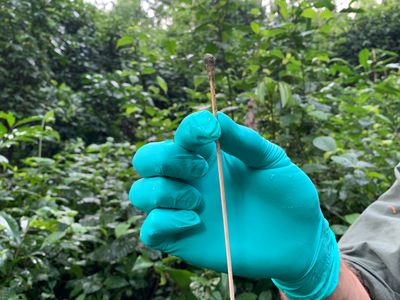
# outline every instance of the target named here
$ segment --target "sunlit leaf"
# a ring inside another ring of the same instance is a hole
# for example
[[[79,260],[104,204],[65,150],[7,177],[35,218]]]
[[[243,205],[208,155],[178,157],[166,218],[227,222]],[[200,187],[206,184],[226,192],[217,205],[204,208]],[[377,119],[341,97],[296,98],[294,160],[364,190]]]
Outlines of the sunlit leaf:
[[[320,17],[325,19],[329,19],[335,16],[335,14],[328,9],[324,9],[320,14]]]
[[[307,9],[303,10],[302,14],[300,15],[306,18],[314,19],[314,18],[318,17],[318,14],[314,9],[310,8],[305,8]]]
[[[359,56],[359,61],[360,65],[362,65],[365,70],[367,70],[369,66],[368,64],[368,60],[370,53],[371,52],[367,49],[362,49],[359,53],[358,58]]]
[[[352,224],[355,222],[360,215],[359,213],[352,213],[354,214],[345,215],[344,218],[347,223],[351,225]]]
[[[20,232],[18,224],[13,217],[8,214],[4,212],[0,212],[0,224],[3,228],[3,230],[12,241],[17,245],[21,242],[20,236]]]
[[[0,154],[0,164],[8,164],[9,162],[9,160],[4,156]]]
[[[266,90],[266,86],[264,80],[263,80],[258,83],[255,93],[258,102],[263,102],[265,100]]]
[[[11,112],[9,113],[0,112],[0,119],[4,119],[6,120],[8,125],[11,127],[14,125],[15,121],[16,120],[14,115]]]
[[[177,44],[176,40],[172,38],[170,38],[165,41],[164,42],[163,44],[166,49],[170,55],[174,55],[176,54],[176,50]]]
[[[250,25],[254,33],[258,34],[260,31],[260,26],[259,24],[255,22],[251,22]]]
[[[313,141],[313,145],[319,149],[325,151],[335,151],[337,147],[336,142],[332,137],[326,136],[319,136],[321,137],[316,137]]]
[[[151,267],[154,265],[150,260],[142,256],[138,256],[136,260],[135,264],[132,271],[136,271],[150,268]]]
[[[338,224],[334,224],[330,226],[330,227],[335,234],[338,235],[342,235],[347,231],[348,227],[349,226]]]
[[[289,85],[287,83],[283,82],[279,82],[278,84],[280,96],[282,107],[290,106],[294,104],[294,101],[292,95],[291,89]]]
[[[157,82],[160,87],[164,92],[165,93],[167,94],[168,90],[168,86],[166,82],[162,77],[158,76],[156,78]]]
[[[127,234],[128,230],[129,230],[130,224],[122,223],[118,224],[115,228],[115,236],[118,238],[126,234]]]
[[[50,110],[52,111],[48,111],[44,116],[44,121],[49,122],[55,121],[54,120],[54,111]]]
[[[145,75],[149,75],[155,73],[156,71],[154,68],[150,67],[146,67],[142,69],[141,73]]]
[[[132,37],[128,36],[124,36],[119,39],[118,40],[116,46],[117,48],[128,45],[132,44],[134,41],[134,39]]]
[[[286,0],[277,0],[277,2],[276,2],[279,7],[279,12],[281,16],[282,16],[284,20],[285,19],[288,17],[288,10]]]

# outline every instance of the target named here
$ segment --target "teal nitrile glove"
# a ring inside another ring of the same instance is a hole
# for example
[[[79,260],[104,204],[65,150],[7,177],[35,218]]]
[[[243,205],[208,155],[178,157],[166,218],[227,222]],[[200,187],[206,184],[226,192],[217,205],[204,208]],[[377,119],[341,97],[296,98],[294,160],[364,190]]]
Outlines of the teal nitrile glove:
[[[174,141],[168,141],[148,144],[139,149],[133,159],[133,166],[143,178],[135,182],[130,191],[130,198],[134,206],[148,213],[141,230],[141,239],[147,245],[179,257],[194,265],[226,272],[226,261],[215,146],[214,140],[220,139],[223,163],[233,270],[235,275],[257,278],[273,278],[274,283],[291,299],[323,299],[333,292],[338,282],[340,259],[335,237],[322,214],[316,189],[305,173],[292,163],[281,148],[263,138],[253,130],[237,124],[223,113],[218,113],[218,121],[208,110],[189,115],[183,120],[176,132]]]

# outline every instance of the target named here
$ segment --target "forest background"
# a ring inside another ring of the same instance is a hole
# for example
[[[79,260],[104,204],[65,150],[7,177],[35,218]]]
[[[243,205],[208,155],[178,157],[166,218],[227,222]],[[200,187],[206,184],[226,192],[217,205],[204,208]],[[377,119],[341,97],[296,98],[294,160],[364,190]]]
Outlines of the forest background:
[[[105,11],[79,0],[2,0],[0,7],[0,299],[140,299],[228,299],[226,275],[190,266],[180,260],[145,247],[137,238],[144,215],[132,207],[127,196],[131,184],[138,178],[131,167],[130,158],[143,143],[170,138],[182,118],[193,111],[209,108],[208,82],[201,60],[205,52],[215,54],[218,62],[216,84],[220,108],[238,122],[255,128],[265,137],[283,147],[288,154],[312,179],[318,189],[323,211],[338,239],[367,206],[394,182],[393,168],[400,160],[399,144],[400,118],[400,4],[396,1],[352,1],[347,8],[338,9],[332,0],[277,0],[266,3],[255,0],[170,0],[156,1],[118,0],[110,11]],[[276,291],[268,279],[256,281],[236,277],[237,300],[276,299]],[[397,208],[387,207],[396,214]]]

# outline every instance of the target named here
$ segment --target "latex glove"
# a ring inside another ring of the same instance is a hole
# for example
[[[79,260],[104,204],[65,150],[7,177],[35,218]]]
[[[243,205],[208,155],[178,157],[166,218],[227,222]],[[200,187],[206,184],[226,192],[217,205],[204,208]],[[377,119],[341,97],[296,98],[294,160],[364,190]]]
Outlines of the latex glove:
[[[218,121],[208,110],[189,115],[184,119],[176,131],[174,140],[148,144],[139,149],[133,159],[134,167],[143,178],[135,182],[130,191],[130,198],[134,206],[148,214],[141,228],[141,240],[147,245],[179,257],[194,265],[226,272],[226,260],[215,145],[214,141],[220,139],[223,161],[233,271],[235,275],[257,278],[273,278],[274,283],[292,299],[323,299],[334,291],[338,281],[340,260],[336,240],[321,212],[316,188],[304,172],[292,163],[280,147],[266,140],[253,130],[237,124],[224,114],[219,112]]]

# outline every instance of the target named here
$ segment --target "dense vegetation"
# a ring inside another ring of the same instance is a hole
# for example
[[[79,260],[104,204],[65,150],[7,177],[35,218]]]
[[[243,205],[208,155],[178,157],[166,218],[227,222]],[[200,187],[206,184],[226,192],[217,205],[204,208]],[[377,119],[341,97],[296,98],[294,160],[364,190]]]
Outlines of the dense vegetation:
[[[137,238],[144,215],[130,205],[127,195],[130,186],[137,177],[130,165],[130,157],[143,143],[172,137],[173,131],[185,115],[198,109],[208,109],[208,85],[201,61],[204,52],[214,53],[218,60],[217,89],[220,107],[238,122],[257,128],[262,135],[283,147],[294,161],[308,173],[318,188],[323,211],[339,238],[362,210],[378,197],[393,181],[392,169],[400,159],[400,81],[399,46],[400,10],[397,5],[376,6],[374,10],[350,7],[339,12],[331,0],[295,1],[276,0],[268,10],[257,1],[233,1],[182,0],[150,2],[150,8],[144,11],[138,0],[119,0],[111,11],[105,12],[79,0],[19,0],[5,0],[0,3],[0,186],[0,299],[223,299],[227,299],[227,279],[225,275],[192,267],[177,259],[145,247]],[[269,280],[254,281],[236,278],[238,299],[275,299],[276,293]]]

